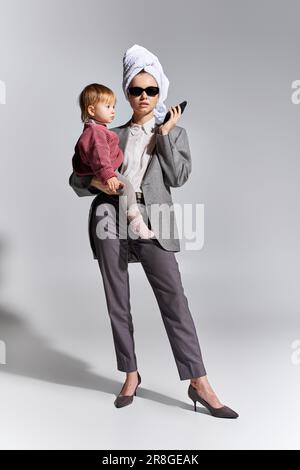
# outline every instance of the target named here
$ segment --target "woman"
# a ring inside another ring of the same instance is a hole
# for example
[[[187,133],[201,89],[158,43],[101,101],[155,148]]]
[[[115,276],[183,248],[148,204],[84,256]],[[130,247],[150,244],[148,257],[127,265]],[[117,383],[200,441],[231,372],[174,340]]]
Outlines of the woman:
[[[197,400],[204,405],[213,416],[224,418],[238,418],[238,413],[221,403],[208,380],[195,327],[181,281],[180,271],[174,253],[180,250],[174,213],[162,214],[162,220],[151,213],[152,207],[163,204],[172,209],[172,198],[170,188],[182,186],[187,180],[191,171],[191,159],[187,135],[185,129],[176,125],[181,115],[180,108],[170,107],[171,118],[164,124],[155,123],[155,118],[162,122],[166,111],[163,101],[166,97],[169,83],[156,56],[140,46],[136,45],[126,51],[123,60],[123,89],[133,111],[132,118],[125,125],[112,129],[119,135],[120,145],[125,155],[123,164],[118,170],[130,178],[140,202],[144,219],[155,234],[155,238],[145,239],[119,236],[124,228],[120,226],[118,195],[104,187],[99,180],[89,177],[78,177],[73,173],[70,178],[70,184],[79,196],[98,194],[91,206],[89,218],[90,239],[94,257],[98,262],[102,276],[108,311],[111,322],[118,370],[126,372],[126,380],[114,403],[117,408],[131,404],[141,381],[138,371],[134,345],[132,317],[130,311],[128,262],[140,262],[155,294],[170,343],[178,371],[180,380],[190,380],[188,395],[194,403],[195,412]],[[108,228],[109,236],[105,238],[98,232],[104,220],[108,220]],[[160,226],[158,219],[163,221]]]

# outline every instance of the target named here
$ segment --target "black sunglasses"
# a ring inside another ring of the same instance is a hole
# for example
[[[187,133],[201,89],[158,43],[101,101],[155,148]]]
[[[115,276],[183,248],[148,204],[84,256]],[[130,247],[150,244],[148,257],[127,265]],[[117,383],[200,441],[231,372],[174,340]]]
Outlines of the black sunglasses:
[[[130,94],[131,95],[136,97],[141,95],[143,92],[144,91],[146,92],[147,96],[153,97],[157,95],[159,92],[159,87],[151,86],[146,87],[148,88],[135,87],[131,87],[128,89]]]

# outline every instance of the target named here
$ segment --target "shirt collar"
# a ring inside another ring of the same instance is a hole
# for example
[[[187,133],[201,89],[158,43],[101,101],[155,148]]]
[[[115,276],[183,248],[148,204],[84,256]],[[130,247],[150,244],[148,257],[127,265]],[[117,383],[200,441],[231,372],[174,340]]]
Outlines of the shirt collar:
[[[155,116],[154,116],[149,120],[147,121],[143,124],[142,125],[134,123],[130,119],[130,131],[132,135],[134,135],[138,129],[142,128],[146,134],[150,135],[154,131],[155,127]]]
[[[92,118],[88,118],[85,122],[87,124],[96,124],[101,125],[105,127],[106,127],[108,126],[104,123],[102,123]]]

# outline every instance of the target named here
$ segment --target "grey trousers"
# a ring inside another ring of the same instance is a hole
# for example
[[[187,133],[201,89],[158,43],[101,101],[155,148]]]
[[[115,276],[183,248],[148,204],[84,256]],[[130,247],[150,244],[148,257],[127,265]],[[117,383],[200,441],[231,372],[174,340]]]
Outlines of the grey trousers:
[[[92,235],[97,255],[98,262],[102,277],[108,312],[111,324],[118,370],[126,372],[136,371],[138,369],[135,351],[134,334],[134,327],[131,313],[128,265],[128,247],[135,251],[155,295],[177,367],[180,380],[184,380],[206,375],[206,372],[196,331],[194,322],[192,318],[182,284],[180,272],[174,252],[164,250],[156,239],[126,238],[99,238],[96,234],[96,225],[101,217],[95,216],[92,222]],[[117,236],[120,231],[117,223],[114,230]]]

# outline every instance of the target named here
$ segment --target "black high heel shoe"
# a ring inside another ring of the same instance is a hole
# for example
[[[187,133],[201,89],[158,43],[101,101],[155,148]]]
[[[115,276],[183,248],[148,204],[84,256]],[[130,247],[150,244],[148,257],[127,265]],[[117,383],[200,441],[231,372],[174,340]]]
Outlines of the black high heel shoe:
[[[133,397],[137,395],[136,394],[137,389],[141,382],[141,377],[139,373],[139,372],[137,373],[138,377],[138,383],[136,387],[133,395],[118,395],[114,403],[117,408],[120,408],[128,405],[132,403],[133,401]]]
[[[213,416],[220,418],[228,418],[233,419],[238,417],[239,415],[235,411],[228,407],[224,405],[224,406],[219,408],[215,408],[213,407],[200,396],[195,388],[190,384],[188,390],[188,394],[189,398],[191,398],[194,403],[194,410],[196,413],[197,409],[196,402],[199,401],[202,405],[208,409]]]

